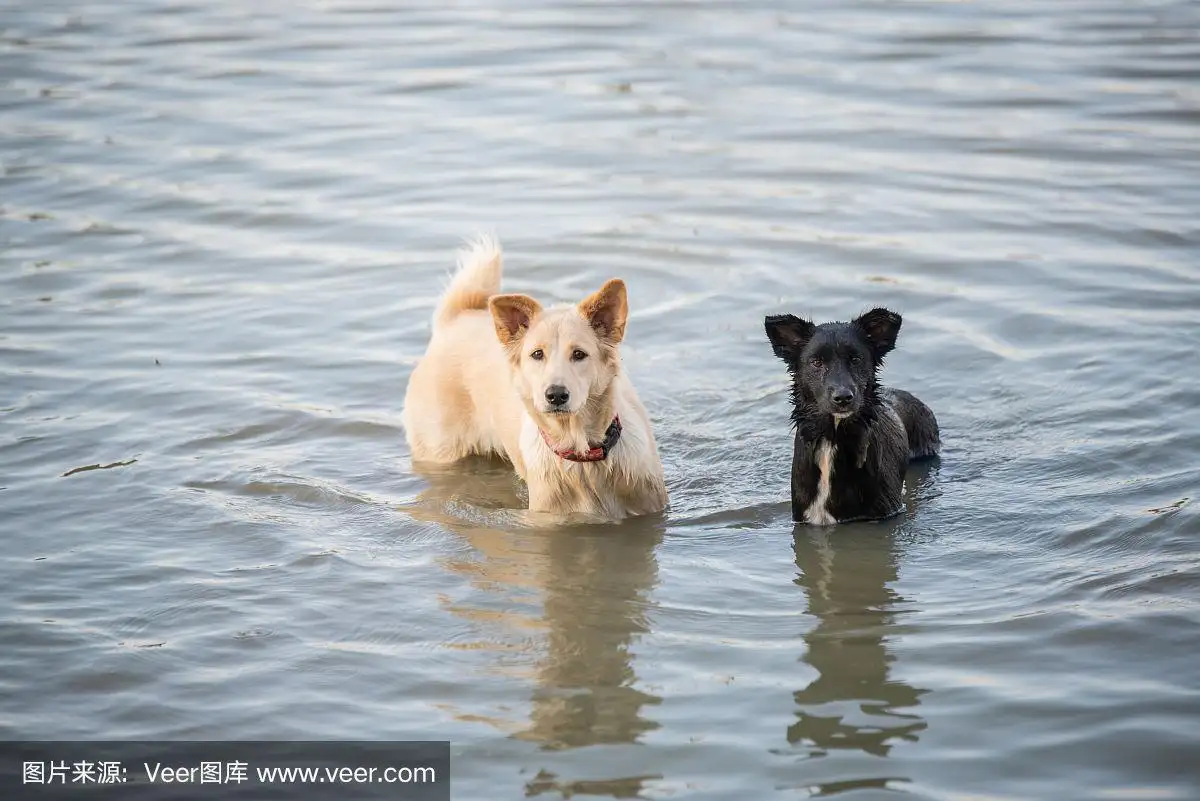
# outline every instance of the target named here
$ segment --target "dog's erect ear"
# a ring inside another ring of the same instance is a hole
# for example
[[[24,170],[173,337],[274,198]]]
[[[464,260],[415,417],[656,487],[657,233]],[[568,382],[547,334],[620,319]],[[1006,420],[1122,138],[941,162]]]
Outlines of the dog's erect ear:
[[[897,337],[901,327],[902,316],[885,308],[876,308],[854,319],[853,324],[857,326],[865,333],[877,360],[894,349]]]
[[[766,333],[772,345],[775,355],[786,362],[793,363],[798,359],[801,352],[811,338],[816,327],[813,323],[790,314],[766,316],[764,321]]]
[[[502,345],[508,346],[520,338],[529,327],[533,318],[542,311],[541,305],[533,298],[521,294],[493,295],[489,300],[489,308],[492,315],[497,335]]]
[[[600,338],[615,344],[621,342],[624,335],[628,313],[628,307],[626,287],[621,279],[610,279],[598,291],[582,301],[578,305],[579,312],[590,324]]]

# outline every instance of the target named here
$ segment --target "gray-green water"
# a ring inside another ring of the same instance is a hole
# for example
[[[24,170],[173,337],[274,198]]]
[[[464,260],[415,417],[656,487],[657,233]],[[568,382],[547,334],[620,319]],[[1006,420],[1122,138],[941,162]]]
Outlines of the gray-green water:
[[[567,2],[8,2],[0,19],[0,738],[447,738],[453,741],[456,800],[605,796],[657,798],[1192,799],[1200,798],[1200,465],[1200,6],[1193,2]],[[508,471],[485,463],[426,477],[412,474],[398,418],[408,372],[426,344],[429,314],[461,236],[493,229],[507,244],[509,287],[571,301],[615,274],[628,280],[633,310],[625,361],[655,421],[673,504],[664,518],[554,532],[521,530],[503,510],[519,497]],[[764,341],[761,316],[782,310],[841,319],[879,302],[907,317],[886,378],[916,392],[939,412],[946,446],[941,464],[912,475],[909,514],[888,524],[792,531],[786,496],[790,455],[785,372]]]

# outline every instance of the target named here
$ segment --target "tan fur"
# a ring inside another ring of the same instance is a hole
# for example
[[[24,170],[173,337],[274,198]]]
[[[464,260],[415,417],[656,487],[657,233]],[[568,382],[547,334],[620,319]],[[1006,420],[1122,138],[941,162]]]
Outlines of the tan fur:
[[[490,240],[479,240],[463,253],[460,266],[436,312],[430,345],[409,381],[402,418],[414,462],[453,462],[473,454],[494,454],[508,459],[529,487],[530,511],[614,519],[662,511],[667,501],[662,468],[646,411],[621,367],[619,351],[628,316],[626,285],[615,278],[577,305],[546,309],[526,295],[498,295],[502,261],[499,245]],[[605,461],[575,464],[558,457],[540,435],[543,430],[558,448],[586,451],[590,443],[601,441],[614,415],[620,415],[622,436]],[[571,395],[564,412],[549,412],[544,391],[552,385],[564,386]],[[586,355],[581,359],[572,358],[577,350]]]
[[[808,523],[816,525],[833,525],[837,522],[826,506],[830,495],[833,470],[833,462],[838,449],[828,441],[823,439],[818,450],[818,465],[820,472],[818,485],[817,496],[805,511],[805,518]],[[835,428],[838,422],[835,418]]]

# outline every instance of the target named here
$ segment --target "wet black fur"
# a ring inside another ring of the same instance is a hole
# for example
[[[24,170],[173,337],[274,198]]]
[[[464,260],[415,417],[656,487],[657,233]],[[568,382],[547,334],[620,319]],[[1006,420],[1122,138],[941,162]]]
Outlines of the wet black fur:
[[[765,329],[777,356],[784,360],[792,377],[792,420],[795,430],[791,489],[793,520],[804,521],[806,511],[817,497],[820,474],[818,459],[821,444],[827,441],[836,447],[827,509],[837,521],[886,518],[901,511],[903,482],[908,461],[936,456],[941,446],[937,422],[930,408],[908,392],[881,387],[877,378],[884,356],[893,349],[902,321],[901,315],[878,307],[849,323],[834,322],[817,325],[791,315],[766,316]],[[846,415],[835,426],[834,410]],[[833,397],[840,396],[844,406],[838,406]]]

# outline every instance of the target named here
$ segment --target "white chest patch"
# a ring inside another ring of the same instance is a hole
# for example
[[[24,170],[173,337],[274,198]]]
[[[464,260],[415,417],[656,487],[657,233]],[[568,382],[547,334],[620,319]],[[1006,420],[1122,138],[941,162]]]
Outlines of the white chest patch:
[[[834,459],[837,449],[829,441],[822,441],[818,449],[816,462],[820,473],[818,481],[816,497],[806,510],[804,515],[807,522],[814,525],[834,525],[837,521],[827,508],[830,494]]]

